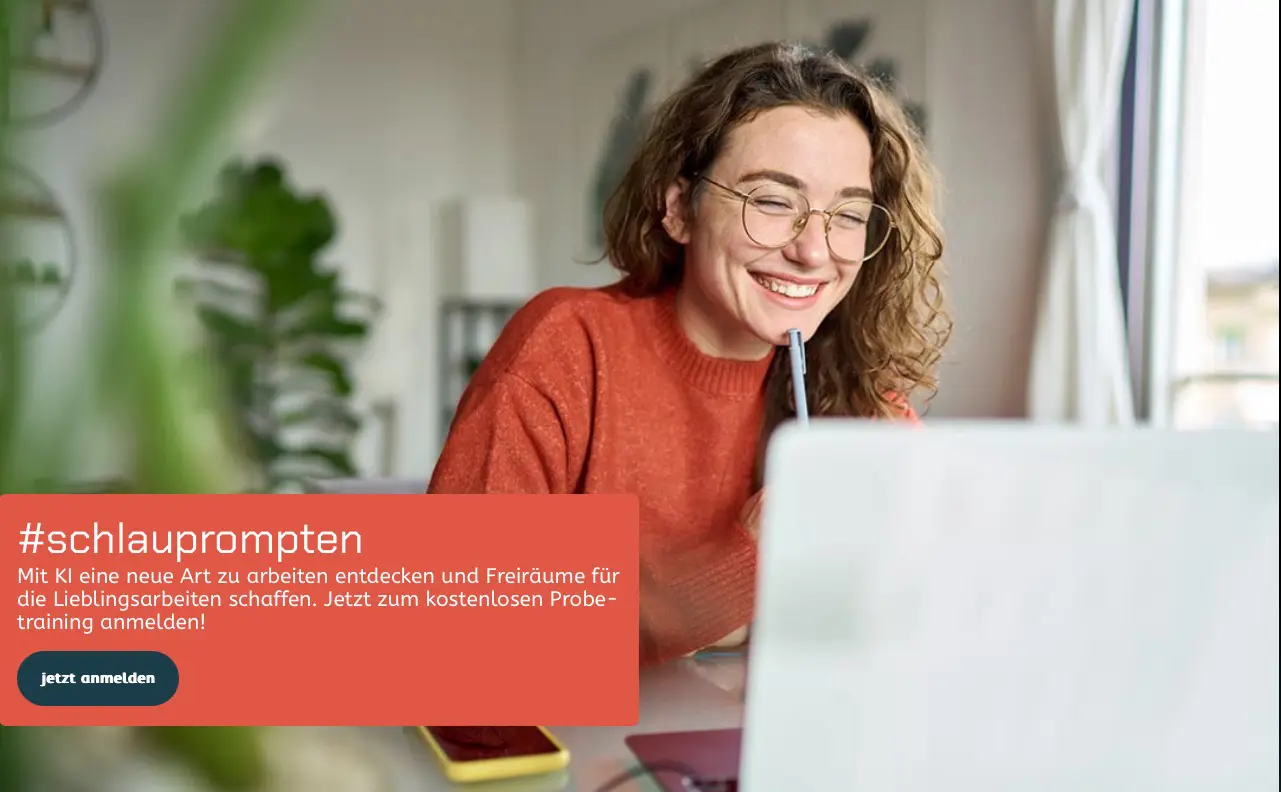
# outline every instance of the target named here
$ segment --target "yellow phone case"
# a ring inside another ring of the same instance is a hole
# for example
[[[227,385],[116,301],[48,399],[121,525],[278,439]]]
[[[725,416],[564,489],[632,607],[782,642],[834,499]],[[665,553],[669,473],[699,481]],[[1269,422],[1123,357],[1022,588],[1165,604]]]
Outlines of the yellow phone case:
[[[447,779],[456,783],[467,783],[500,780],[551,773],[568,767],[570,757],[568,749],[552,734],[542,727],[536,727],[557,750],[552,753],[459,762],[450,759],[427,728],[420,725],[417,730],[421,738],[428,745]]]

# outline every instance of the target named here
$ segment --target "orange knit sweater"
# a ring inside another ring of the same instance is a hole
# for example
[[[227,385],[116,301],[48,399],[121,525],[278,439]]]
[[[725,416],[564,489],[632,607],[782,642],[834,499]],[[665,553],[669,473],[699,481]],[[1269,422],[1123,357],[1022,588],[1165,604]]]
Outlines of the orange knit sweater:
[[[464,392],[429,487],[429,493],[625,493],[638,495],[640,508],[641,664],[661,663],[713,644],[751,621],[754,606],[756,542],[737,520],[749,496],[763,410],[763,385],[771,361],[745,362],[708,357],[691,343],[677,324],[673,291],[651,298],[632,298],[615,286],[598,289],[554,288],[538,295],[512,317]],[[905,418],[916,423],[916,414],[905,404]]]
[[[640,497],[641,663],[660,663],[714,643],[750,621],[753,612],[756,544],[737,519],[750,494],[758,434],[763,414],[762,388],[770,361],[746,362],[706,357],[689,341],[676,322],[673,294],[634,299],[615,286],[598,289],[555,288],[538,295],[512,317],[464,392],[430,484],[430,493],[631,493]]]

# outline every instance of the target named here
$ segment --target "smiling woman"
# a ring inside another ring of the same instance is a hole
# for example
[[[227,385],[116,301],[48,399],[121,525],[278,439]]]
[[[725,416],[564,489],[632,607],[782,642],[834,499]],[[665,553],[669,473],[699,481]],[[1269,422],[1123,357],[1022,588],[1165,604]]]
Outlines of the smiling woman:
[[[711,64],[665,102],[604,213],[607,256],[624,275],[619,284],[599,289],[555,288],[539,294],[512,318],[464,393],[431,482],[431,493],[634,493],[640,500],[641,663],[661,662],[705,647],[741,641],[753,614],[762,453],[774,427],[795,415],[785,348],[789,330],[799,330],[807,342],[811,414],[916,420],[908,401],[916,390],[934,386],[934,366],[948,331],[935,270],[943,245],[931,202],[933,173],[903,108],[873,82],[836,58],[785,45],[767,44],[731,52]]]

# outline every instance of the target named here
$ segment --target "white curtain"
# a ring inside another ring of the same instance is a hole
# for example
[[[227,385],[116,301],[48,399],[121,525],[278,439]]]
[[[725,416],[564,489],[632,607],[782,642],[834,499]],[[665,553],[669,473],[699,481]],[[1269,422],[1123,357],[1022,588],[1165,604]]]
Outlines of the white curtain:
[[[1045,42],[1052,55],[1053,88],[1060,132],[1058,199],[1051,222],[1047,259],[1035,330],[1028,396],[1029,417],[1032,421],[1077,423],[1092,426],[1133,424],[1134,414],[1116,251],[1115,217],[1103,179],[1105,161],[1118,117],[1120,91],[1133,12],[1133,0],[1042,0]]]

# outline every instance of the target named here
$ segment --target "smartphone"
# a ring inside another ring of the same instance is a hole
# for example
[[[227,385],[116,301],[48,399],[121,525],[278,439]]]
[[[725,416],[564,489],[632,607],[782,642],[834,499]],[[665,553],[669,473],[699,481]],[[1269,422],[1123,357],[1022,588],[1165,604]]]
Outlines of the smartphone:
[[[452,782],[461,783],[497,780],[550,773],[566,768],[569,762],[569,751],[549,731],[537,726],[454,727],[420,726],[417,730],[436,758],[445,776]]]

